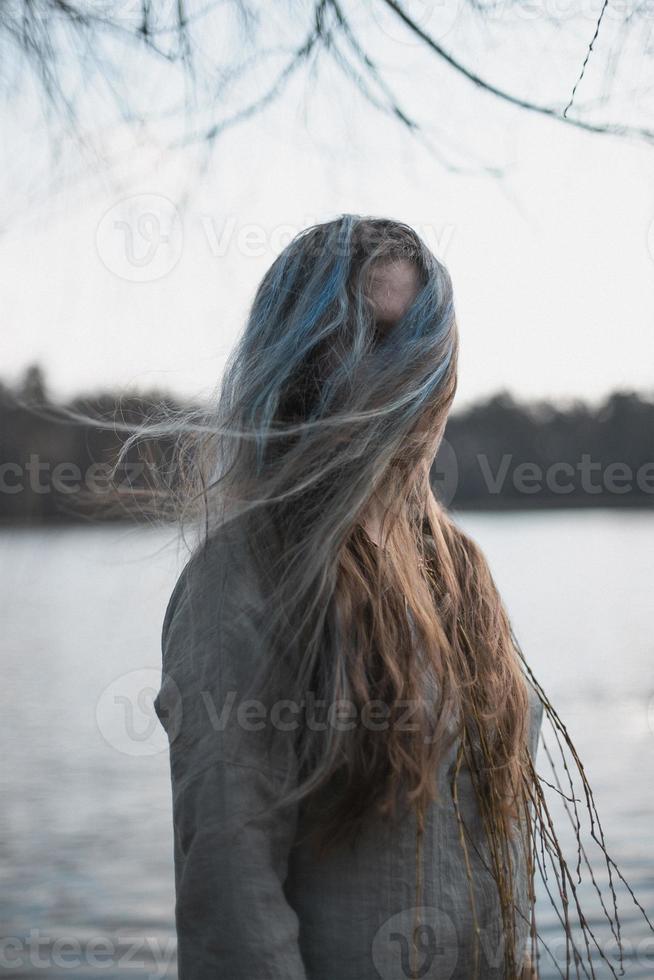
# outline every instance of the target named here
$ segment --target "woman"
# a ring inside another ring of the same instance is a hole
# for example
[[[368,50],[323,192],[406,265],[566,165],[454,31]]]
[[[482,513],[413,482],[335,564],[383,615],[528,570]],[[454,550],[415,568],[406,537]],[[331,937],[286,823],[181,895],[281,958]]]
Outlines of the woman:
[[[543,706],[521,663],[501,601],[479,549],[454,524],[431,492],[430,473],[455,391],[458,340],[449,275],[411,228],[398,222],[347,215],[304,231],[278,256],[258,289],[244,334],[228,363],[215,415],[203,421],[203,443],[190,454],[198,485],[181,496],[202,504],[205,533],[174,589],[163,625],[163,677],[155,708],[171,739],[179,974],[182,980],[365,980],[511,978],[533,976],[533,805],[538,796],[533,764]]]

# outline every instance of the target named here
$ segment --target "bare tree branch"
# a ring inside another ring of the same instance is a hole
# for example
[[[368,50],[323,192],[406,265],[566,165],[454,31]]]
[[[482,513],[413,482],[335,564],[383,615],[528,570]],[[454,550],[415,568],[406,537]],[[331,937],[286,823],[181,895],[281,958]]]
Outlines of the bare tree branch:
[[[177,149],[189,144],[210,146],[225,132],[266,110],[287,92],[290,82],[302,74],[306,80],[328,60],[341,72],[351,90],[422,142],[447,170],[466,172],[479,163],[479,170],[497,173],[497,161],[480,161],[476,146],[457,147],[457,133],[450,116],[447,130],[437,131],[438,120],[425,115],[425,106],[400,97],[379,51],[391,52],[385,25],[397,26],[415,45],[414,50],[426,52],[453,77],[460,77],[498,101],[587,132],[621,136],[653,143],[654,129],[632,124],[630,111],[637,98],[648,95],[648,86],[641,84],[627,103],[631,79],[627,77],[618,94],[628,115],[622,123],[601,121],[598,114],[615,91],[606,87],[579,106],[576,95],[609,2],[605,0],[585,60],[567,107],[544,104],[496,84],[481,70],[471,68],[410,15],[408,0],[371,0],[367,5],[355,5],[354,0],[298,0],[293,8],[261,0],[0,0],[0,91],[20,97],[23,89],[29,111],[37,114],[26,124],[22,105],[16,100],[16,123],[39,133],[42,111],[51,134],[50,148],[82,147],[83,156],[110,166],[117,159],[111,141],[112,127],[118,125],[119,138],[155,134],[154,144]],[[647,29],[646,12],[636,5],[625,16],[604,60],[613,76],[620,55],[625,70],[633,71],[632,53],[639,37],[634,28]],[[465,0],[470,22],[490,26],[494,15],[512,7],[512,0]],[[554,30],[563,23],[543,10],[543,17]],[[184,132],[174,132],[184,120]],[[33,97],[40,90],[41,104]]]
[[[594,34],[591,40],[578,77],[575,83],[568,103],[562,112],[565,119],[569,110],[573,105],[578,86],[583,79],[586,69],[588,63],[594,47],[595,42],[598,36],[602,21],[608,5],[608,0],[604,0],[597,22]]]
[[[654,131],[650,129],[610,123],[605,124],[593,123],[563,115],[562,111],[554,107],[538,104],[510,93],[489,82],[465,66],[422,29],[405,11],[403,7],[395,0],[378,0],[386,4],[405,25],[434,53],[458,73],[480,89],[495,96],[501,100],[524,110],[551,118],[591,133],[611,134],[635,138],[650,142],[654,142]]]

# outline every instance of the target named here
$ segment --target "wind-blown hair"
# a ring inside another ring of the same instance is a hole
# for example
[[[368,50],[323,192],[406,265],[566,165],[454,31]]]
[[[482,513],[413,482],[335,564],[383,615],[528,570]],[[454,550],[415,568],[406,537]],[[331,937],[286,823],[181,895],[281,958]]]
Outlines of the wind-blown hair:
[[[220,448],[222,499],[249,515],[247,539],[255,543],[255,560],[269,560],[267,585],[273,646],[292,659],[298,699],[309,689],[331,702],[343,699],[360,707],[377,699],[390,707],[405,699],[416,705],[417,730],[405,733],[391,725],[385,738],[361,725],[352,733],[304,731],[299,756],[310,776],[306,789],[319,787],[338,768],[345,767],[352,789],[338,800],[328,832],[332,839],[349,833],[371,805],[393,811],[401,793],[422,808],[433,792],[436,759],[447,749],[448,722],[457,714],[472,718],[470,698],[485,698],[477,707],[496,731],[491,740],[500,798],[511,796],[510,783],[522,764],[527,698],[519,664],[499,601],[481,556],[445,515],[434,498],[429,479],[430,466],[456,387],[457,336],[450,276],[411,229],[395,222],[348,217],[309,229],[294,240],[272,266],[257,292],[245,332],[226,372],[220,407],[225,431],[255,434],[242,440],[228,436]],[[379,329],[370,295],[373,269],[401,258],[418,268],[421,285],[415,302],[391,329]],[[376,548],[361,529],[361,517],[374,492],[390,502],[383,521],[384,548]],[[424,656],[419,661],[407,611]],[[434,681],[440,694],[434,711]]]
[[[428,804],[435,796],[437,766],[456,737],[462,737],[469,764],[475,764],[493,833],[506,844],[510,816],[522,810],[526,798],[528,701],[526,683],[507,618],[482,554],[448,517],[431,491],[430,470],[455,391],[458,339],[449,273],[410,227],[398,222],[347,215],[300,233],[274,262],[258,288],[245,330],[227,365],[213,427],[204,441],[202,483],[186,499],[202,503],[210,537],[226,522],[238,521],[264,586],[268,647],[276,653],[267,678],[285,662],[294,687],[283,695],[301,705],[308,691],[329,704],[345,700],[360,712],[372,702],[382,702],[390,711],[389,725],[383,733],[361,723],[349,731],[305,725],[299,733],[297,751],[302,779],[294,798],[308,797],[339,776],[343,789],[322,813],[322,846],[353,836],[371,809],[394,816],[400,807],[413,806],[421,824]],[[418,275],[418,295],[395,323],[378,316],[372,296],[375,272],[399,261],[412,264]],[[374,494],[384,502],[381,548],[364,531],[361,519]],[[502,847],[494,852],[509,929],[512,900]],[[399,725],[400,706],[411,704],[411,725]],[[474,762],[473,745],[482,753]]]
[[[397,222],[346,217],[302,232],[279,256],[259,286],[245,332],[227,368],[219,408],[221,423],[227,433],[216,456],[221,500],[244,517],[257,562],[266,563],[272,641],[292,657],[298,695],[316,686],[331,701],[343,698],[360,706],[377,699],[390,706],[408,698],[418,707],[415,732],[389,731],[386,739],[362,726],[348,737],[305,731],[301,754],[315,787],[338,765],[348,768],[352,790],[341,799],[331,827],[334,836],[349,831],[370,805],[393,810],[400,792],[422,807],[432,794],[436,760],[447,748],[448,721],[479,716],[489,734],[497,798],[509,799],[524,760],[527,701],[525,684],[504,611],[481,554],[444,514],[430,487],[430,469],[456,386],[457,336],[450,276],[411,228]],[[371,299],[372,273],[380,264],[406,260],[418,269],[420,285],[415,302],[391,328],[380,328]],[[361,518],[374,492],[389,502],[382,523],[383,548],[376,547],[362,530]],[[416,639],[425,656],[416,658]]]
[[[501,908],[507,978],[518,975],[514,940],[518,915],[511,877],[511,838],[518,823],[524,826],[530,902],[534,904],[533,873],[537,866],[547,878],[546,864],[564,901],[560,917],[566,935],[566,954],[578,964],[596,942],[577,895],[576,878],[585,862],[614,936],[620,937],[612,873],[624,880],[605,850],[591,791],[569,735],[524,661],[486,562],[477,545],[457,527],[433,494],[429,474],[456,389],[458,339],[451,281],[446,270],[410,226],[394,221],[346,215],[303,231],[280,253],[258,288],[245,329],[228,362],[215,405],[207,413],[178,425],[145,426],[126,441],[123,454],[142,438],[187,430],[176,463],[176,502],[182,517],[203,525],[205,540],[235,526],[260,583],[266,607],[259,621],[270,657],[260,681],[265,686],[284,678],[283,697],[301,705],[310,691],[318,703],[349,702],[360,716],[369,704],[381,701],[390,712],[387,727],[300,725],[296,747],[300,778],[279,803],[315,799],[326,786],[339,785],[339,792],[321,796],[319,844],[326,849],[355,835],[371,811],[392,818],[408,807],[415,812],[420,835],[427,806],[436,797],[438,765],[455,742],[458,746],[451,791],[456,805],[458,772],[465,764],[476,792]],[[568,868],[528,749],[529,681],[541,700],[559,745],[574,761],[565,768],[577,837],[581,825],[570,774],[573,767],[581,779],[593,836],[606,860],[614,912],[607,910],[581,843],[576,873]],[[401,261],[417,272],[417,295],[399,318],[384,317],[374,299],[375,275]],[[366,533],[364,518],[373,499],[383,509],[379,544]],[[582,937],[578,946],[568,915],[576,912]],[[396,724],[406,704],[411,704],[411,725]],[[466,853],[465,827],[460,840]]]

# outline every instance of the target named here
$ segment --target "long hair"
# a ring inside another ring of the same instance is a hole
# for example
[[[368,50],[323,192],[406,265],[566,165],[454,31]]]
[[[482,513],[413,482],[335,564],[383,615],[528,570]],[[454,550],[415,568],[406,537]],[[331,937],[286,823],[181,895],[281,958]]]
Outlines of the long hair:
[[[508,802],[514,798],[523,772],[528,703],[524,679],[503,606],[481,553],[451,521],[434,497],[428,474],[455,390],[458,341],[450,275],[409,226],[386,220],[347,217],[302,232],[280,255],[260,284],[245,331],[228,367],[219,407],[225,431],[254,434],[254,438],[227,437],[216,457],[221,498],[248,516],[248,539],[256,543],[255,557],[266,576],[273,641],[292,657],[298,697],[311,688],[331,702],[345,699],[359,709],[377,699],[391,708],[407,700],[415,707],[411,732],[391,723],[383,734],[359,725],[349,734],[304,731],[299,750],[312,789],[343,769],[349,789],[341,796],[324,832],[331,839],[350,835],[371,806],[392,813],[403,797],[422,811],[433,794],[436,765],[460,726],[474,719],[486,735],[489,796]],[[415,265],[420,283],[415,301],[396,323],[380,328],[370,294],[374,269],[399,260]],[[361,518],[373,494],[386,502],[382,522],[383,548],[376,547],[362,530]]]
[[[301,777],[279,802],[328,800],[317,812],[318,843],[324,850],[355,837],[370,813],[392,818],[411,809],[420,835],[428,805],[436,798],[438,765],[454,745],[457,759],[450,787],[458,818],[457,779],[463,765],[471,776],[488,845],[488,864],[497,886],[503,927],[506,978],[518,975],[515,944],[518,910],[511,874],[512,836],[518,823],[526,828],[524,843],[532,911],[534,868],[557,881],[568,958],[590,961],[592,942],[601,951],[576,893],[582,865],[586,865],[614,937],[620,937],[613,876],[627,884],[606,851],[591,791],[568,732],[527,666],[482,552],[452,521],[431,490],[430,471],[456,389],[458,340],[450,276],[410,226],[391,220],[345,215],[299,233],[275,260],[256,292],[246,327],[229,360],[214,405],[198,415],[141,426],[123,443],[123,458],[142,439],[178,434],[173,486],[163,492],[182,518],[202,527],[205,542],[228,526],[235,527],[261,586],[266,608],[259,621],[270,655],[258,680],[266,687],[284,678],[283,697],[301,705],[310,691],[318,704],[349,703],[361,718],[369,705],[382,703],[390,714],[386,726],[300,725],[295,744]],[[528,747],[529,705],[528,680],[542,702],[559,747],[573,759],[564,768],[571,796],[557,783],[579,840],[581,826],[571,772],[579,774],[594,838],[606,860],[613,907],[607,908],[581,843],[575,872],[568,867]],[[375,300],[375,277],[395,263],[411,266],[418,284],[415,298],[397,318],[382,316]],[[367,533],[365,519],[373,500],[381,517],[378,543]],[[581,937],[577,944],[569,916],[576,911]],[[466,855],[466,828],[461,826],[461,845]],[[409,704],[411,724],[401,724]]]
[[[203,463],[195,490],[184,489],[184,500],[203,504],[210,536],[224,523],[238,521],[264,586],[268,648],[275,651],[266,681],[285,659],[294,688],[283,695],[301,704],[308,690],[324,703],[348,702],[360,716],[372,702],[381,702],[391,714],[383,732],[361,723],[347,731],[310,725],[300,728],[297,747],[301,779],[294,798],[310,797],[337,777],[339,790],[320,813],[320,844],[325,849],[354,836],[371,810],[392,817],[409,805],[422,825],[426,809],[435,796],[438,765],[457,737],[477,770],[490,832],[506,845],[511,819],[525,807],[529,776],[527,687],[504,608],[481,552],[454,524],[435,498],[430,482],[430,469],[456,388],[458,339],[450,275],[415,232],[403,223],[347,215],[300,233],[273,263],[256,293],[245,330],[227,365],[213,422],[200,453]],[[395,322],[383,321],[373,301],[374,275],[395,262],[409,263],[418,276],[416,298]],[[508,924],[514,899],[502,847],[492,851]],[[368,537],[361,520],[372,498],[382,501],[382,547]],[[399,724],[409,704],[411,725]]]

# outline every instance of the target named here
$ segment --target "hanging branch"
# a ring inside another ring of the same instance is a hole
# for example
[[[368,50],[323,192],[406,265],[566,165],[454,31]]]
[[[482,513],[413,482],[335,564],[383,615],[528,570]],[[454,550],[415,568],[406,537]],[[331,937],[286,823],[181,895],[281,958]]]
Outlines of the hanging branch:
[[[608,5],[608,0],[604,0],[602,8],[599,15],[594,34],[591,40],[579,75],[572,91],[570,99],[563,111],[563,117],[567,119],[567,113],[572,106],[574,101],[577,89],[583,79],[588,62],[592,53],[595,42],[598,36],[603,18]]]
[[[18,49],[32,67],[50,107],[67,116],[69,127],[79,122],[75,96],[71,96],[63,81],[72,69],[87,69],[107,85],[118,107],[126,100],[123,119],[134,118],[134,89],[121,93],[109,82],[113,69],[120,69],[124,59],[114,63],[99,43],[104,39],[133,46],[135,53],[148,55],[161,65],[180,66],[194,93],[205,92],[205,107],[214,117],[216,109],[226,107],[224,93],[216,89],[215,76],[249,77],[263,61],[266,46],[279,40],[271,36],[259,44],[256,32],[260,23],[271,33],[276,29],[259,16],[262,11],[239,0],[222,5],[216,0],[209,0],[202,6],[191,6],[188,0],[140,0],[136,24],[120,18],[120,4],[102,9],[81,0],[18,0],[0,5],[0,44]],[[209,122],[204,133],[190,136],[191,140],[215,138],[218,133],[267,109],[284,92],[287,80],[312,57],[325,52],[366,100],[415,134],[421,128],[410,108],[402,107],[386,78],[349,21],[347,0],[316,0],[308,6],[312,23],[309,35],[289,52],[289,61],[277,79],[240,111],[234,108],[221,120]],[[370,0],[385,7],[427,49],[454,73],[498,100],[525,111],[556,120],[586,132],[619,135],[654,143],[654,129],[623,124],[593,122],[569,115],[609,4],[605,0],[572,95],[565,108],[538,103],[500,87],[470,68],[419,25],[399,0]],[[215,14],[237,10],[247,39],[255,41],[254,52],[235,65],[220,64],[215,57],[202,64],[197,35]],[[483,4],[469,0],[479,18],[486,14]],[[148,106],[147,120],[162,118]]]
[[[585,131],[594,133],[619,135],[654,142],[654,130],[638,127],[609,123],[604,124],[588,122],[580,119],[567,117],[558,108],[539,104],[515,95],[489,82],[468,68],[445,49],[413,20],[396,0],[378,0],[386,4],[401,21],[435,54],[459,74],[480,89],[515,107],[556,120]]]

